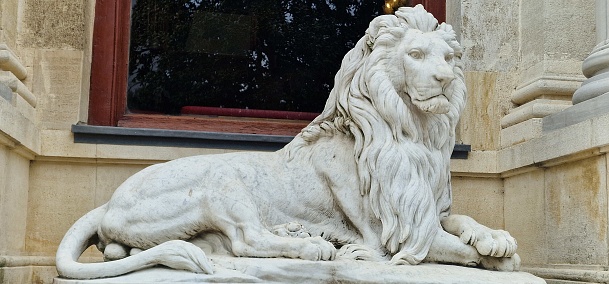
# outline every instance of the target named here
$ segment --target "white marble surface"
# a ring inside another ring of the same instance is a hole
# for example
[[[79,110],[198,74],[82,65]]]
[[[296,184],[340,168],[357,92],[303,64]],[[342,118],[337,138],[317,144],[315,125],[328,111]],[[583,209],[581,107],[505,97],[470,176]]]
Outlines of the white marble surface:
[[[493,284],[546,283],[543,279],[524,272],[503,272],[493,271],[449,265],[444,265],[427,263],[414,266],[408,265],[401,265],[395,266],[369,262],[346,260],[330,262],[319,262],[291,259],[273,259],[233,258],[222,256],[211,256],[216,271],[213,275],[200,274],[157,267],[128,274],[123,276],[104,279],[88,280],[55,279],[53,283],[60,284],[143,283],[174,283],[178,282],[197,283],[386,283],[417,284],[434,283]]]

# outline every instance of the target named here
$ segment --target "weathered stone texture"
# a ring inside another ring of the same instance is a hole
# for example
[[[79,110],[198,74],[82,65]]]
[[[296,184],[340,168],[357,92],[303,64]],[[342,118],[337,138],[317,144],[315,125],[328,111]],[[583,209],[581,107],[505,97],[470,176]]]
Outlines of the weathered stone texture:
[[[51,162],[36,161],[32,163],[30,177],[31,179],[27,223],[28,233],[26,241],[26,248],[28,252],[39,255],[53,256],[57,247],[63,236],[63,232],[67,229],[79,218],[94,207],[96,178],[95,174],[96,170],[94,165],[77,163],[60,164]]]
[[[85,24],[84,20],[85,8],[85,1],[63,0],[26,0],[24,10],[24,22],[25,32],[22,39],[23,43],[26,47],[59,48],[57,49],[82,49],[85,43]]]
[[[544,51],[543,45],[544,31],[547,28],[543,25],[544,21],[544,17],[542,15],[544,8],[544,1],[521,1],[522,8],[521,11],[522,15],[521,16],[522,26],[526,26],[528,28],[521,29],[521,35],[522,39],[520,44],[521,46],[521,67],[525,69],[530,67],[535,63],[543,61]]]
[[[585,0],[548,0],[546,1],[521,1],[522,8],[520,50],[522,78],[523,83],[546,72],[554,74],[566,74],[581,75],[581,61],[587,56],[594,46],[595,42],[594,38],[595,21],[594,10],[589,7],[594,6],[593,1]]]
[[[547,169],[545,174],[546,188],[546,209],[548,256],[548,262],[552,264],[574,264],[607,265],[607,226],[608,222],[607,211],[607,180],[606,159],[602,155],[584,160],[568,163]]]
[[[139,164],[122,164],[110,163],[106,164],[84,163],[68,163],[48,161],[36,161],[32,163],[30,192],[29,197],[29,208],[22,206],[28,210],[27,215],[28,233],[26,243],[27,251],[31,253],[50,256],[54,255],[56,249],[66,230],[81,216],[92,209],[105,203],[117,187],[130,176],[146,166]],[[89,257],[92,252],[98,251],[94,248],[89,248]],[[27,224],[25,219],[18,224]],[[24,211],[23,217],[27,216]]]
[[[575,59],[575,62],[579,63],[586,58],[595,45],[595,16],[594,9],[589,8],[595,4],[589,0],[552,0],[546,2],[545,15],[546,22],[544,26],[546,31],[545,46],[546,52],[549,60],[558,60]],[[582,70],[576,70],[578,74]],[[523,1],[526,2],[537,2],[535,1]]]
[[[503,198],[503,187],[501,179],[485,178],[457,177],[452,177],[453,193],[452,214],[462,214],[470,216],[483,225],[494,228],[504,228],[504,222],[503,213],[504,209]]]
[[[512,82],[513,74],[508,73],[490,72],[466,72],[465,77],[468,90],[468,101],[463,115],[457,129],[457,141],[461,143],[470,144],[473,150],[497,150],[500,146],[500,120],[512,105],[509,99]]]
[[[18,14],[18,4],[20,0],[2,0],[0,4],[0,24],[2,28],[0,30],[0,43],[4,43],[8,44],[12,48],[14,48],[16,42],[17,36]]]
[[[471,71],[497,71],[502,72],[514,70],[517,63],[514,59],[519,49],[518,42],[513,39],[518,38],[519,25],[519,5],[517,0],[494,1],[480,0],[466,0],[461,2],[462,17],[461,38],[461,43],[465,51],[464,55],[464,59],[466,70]]]
[[[501,1],[465,0],[452,2],[447,7],[453,10],[447,12],[451,19],[458,18],[455,11],[459,11],[461,26],[456,29],[460,32],[461,43],[465,51],[463,57],[468,90],[468,103],[458,129],[458,141],[472,145],[472,150],[497,150],[500,146],[500,120],[513,106],[510,98],[514,87],[514,78],[518,63],[517,59],[519,47],[519,19],[520,13],[518,0]]]
[[[504,129],[501,132],[501,149],[506,148],[510,146],[522,143],[541,136],[542,134],[542,118],[533,118],[528,120]]]
[[[21,283],[49,284],[54,283],[53,278],[57,277],[57,273],[54,266],[21,266],[17,267],[2,267],[0,271],[0,283],[14,284]]]
[[[78,121],[80,105],[82,69],[82,51],[56,50],[54,51],[42,51],[37,54],[37,64],[34,68],[35,81],[34,84],[34,91],[39,95],[39,104],[37,108],[43,129],[64,129],[69,127]]]
[[[0,255],[9,254],[13,254],[18,255],[23,253],[25,248],[26,221],[28,202],[28,187],[29,161],[10,150],[6,146],[0,145]]]
[[[526,265],[546,263],[548,254],[546,240],[545,219],[545,191],[544,170],[535,170],[523,174],[511,177],[505,179],[504,183],[505,193],[505,228],[518,240],[518,251],[524,264]]]

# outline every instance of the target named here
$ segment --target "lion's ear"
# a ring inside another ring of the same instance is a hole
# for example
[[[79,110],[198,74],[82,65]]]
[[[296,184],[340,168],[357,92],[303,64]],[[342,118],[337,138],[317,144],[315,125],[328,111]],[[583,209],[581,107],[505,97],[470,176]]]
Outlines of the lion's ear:
[[[366,31],[366,35],[368,38],[366,42],[369,48],[372,49],[377,38],[382,34],[386,32],[390,28],[397,27],[401,26],[398,18],[393,15],[383,15],[375,18],[370,22],[369,27]]]

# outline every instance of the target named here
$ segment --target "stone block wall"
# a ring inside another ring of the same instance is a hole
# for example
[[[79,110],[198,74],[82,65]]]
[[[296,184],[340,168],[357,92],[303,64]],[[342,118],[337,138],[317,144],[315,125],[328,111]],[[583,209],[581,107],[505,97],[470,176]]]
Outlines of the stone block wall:
[[[549,168],[535,168],[528,172],[505,178],[506,208],[506,228],[511,229],[519,241],[523,258],[529,265],[544,265],[548,264],[559,265],[593,266],[597,269],[608,265],[607,231],[607,156],[603,154],[564,163]]]
[[[17,255],[22,254],[25,250],[25,241],[27,218],[28,199],[29,177],[29,160],[3,145],[0,148],[0,215],[0,229],[0,255],[9,254]]]
[[[603,113],[597,117],[566,127],[541,132],[540,137],[500,150],[501,171],[504,182],[504,210],[505,226],[518,240],[520,253],[527,270],[543,277],[574,283],[585,282],[606,282],[609,278],[606,271],[609,264],[608,231],[608,194],[607,181],[609,176],[607,126],[609,126],[609,113]],[[553,117],[542,119],[542,124],[547,124]]]

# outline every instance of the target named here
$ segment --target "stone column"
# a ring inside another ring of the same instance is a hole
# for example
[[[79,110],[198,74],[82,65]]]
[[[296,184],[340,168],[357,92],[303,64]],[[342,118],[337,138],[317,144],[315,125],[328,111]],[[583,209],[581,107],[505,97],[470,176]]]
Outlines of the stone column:
[[[597,45],[590,54],[584,61],[582,65],[583,74],[588,78],[574,94],[572,100],[573,104],[577,104],[605,94],[609,94],[609,1],[605,0],[596,0],[595,7]]]

